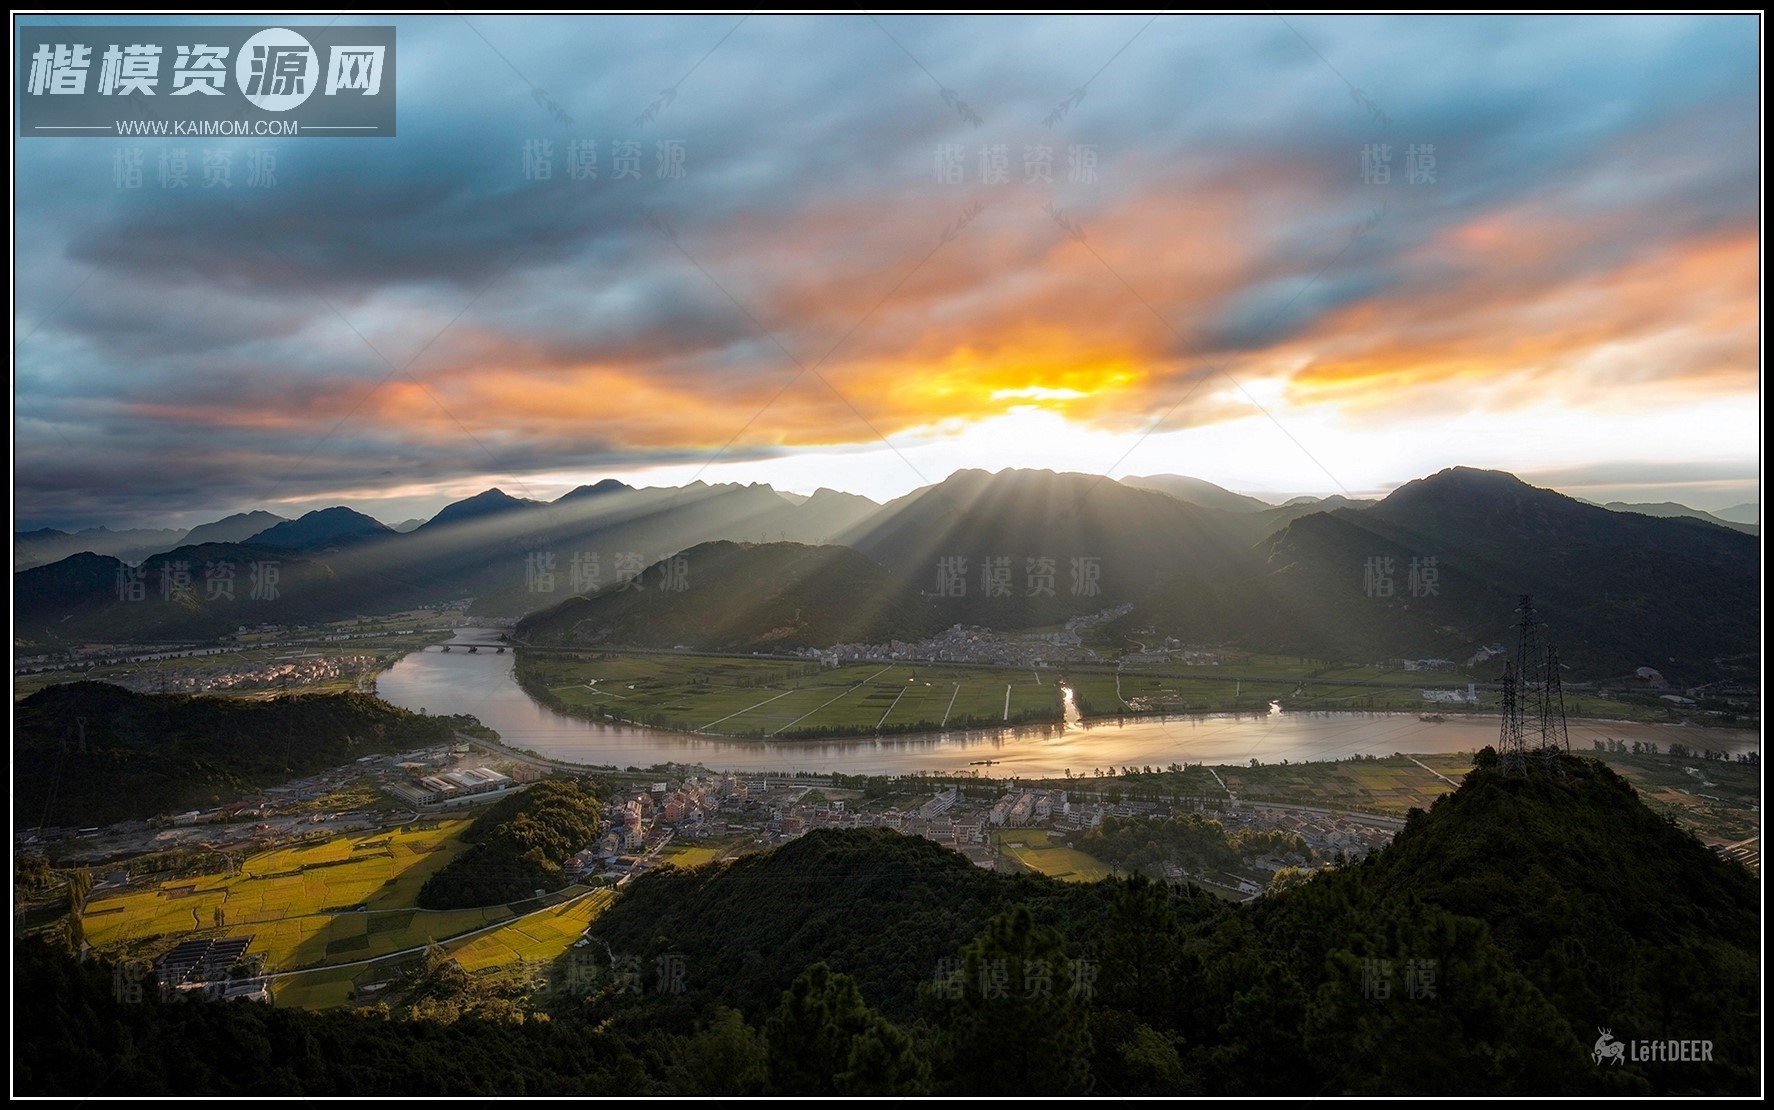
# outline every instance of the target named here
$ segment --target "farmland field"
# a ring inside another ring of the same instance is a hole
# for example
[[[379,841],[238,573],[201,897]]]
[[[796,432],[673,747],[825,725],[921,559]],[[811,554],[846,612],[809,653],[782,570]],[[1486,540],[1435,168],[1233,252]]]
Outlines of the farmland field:
[[[1437,774],[1457,782],[1471,767],[1470,755],[1423,756],[1422,765],[1410,757],[1297,764],[1266,764],[1256,768],[1224,767],[1219,772],[1227,787],[1241,798],[1255,802],[1263,800],[1384,813],[1401,817],[1412,807],[1428,809],[1439,796],[1455,788]]]
[[[1002,830],[993,834],[994,842],[1002,853],[1031,870],[1065,881],[1092,882],[1112,874],[1110,868],[1086,853],[1049,841],[1047,830],[1028,828]]]
[[[661,854],[661,861],[685,869],[691,869],[720,859],[726,855],[726,850],[718,847],[696,846],[688,846],[677,849],[675,845]]]
[[[615,892],[607,888],[588,892],[571,901],[543,910],[452,946],[443,946],[468,971],[509,965],[520,961],[549,961],[567,951],[590,923],[614,900]]]
[[[578,894],[569,889],[563,901],[462,940],[442,943],[441,947],[467,971],[481,973],[527,964],[544,964],[568,952],[590,922],[614,900],[615,891],[607,889],[591,891],[577,887]],[[322,1009],[350,1004],[361,985],[389,980],[404,963],[404,959],[347,965],[281,977],[273,987],[277,1006]]]
[[[544,653],[520,651],[517,666],[524,687],[546,702],[575,715],[730,737],[782,739],[885,734],[1060,720],[1061,699],[1053,677],[1026,669],[955,667],[918,664],[854,664],[829,669],[812,662],[638,653]]]
[[[1372,667],[1327,666],[1311,660],[1230,653],[1220,665],[1159,662],[1129,663],[1117,668],[1098,665],[1079,665],[1068,668],[1068,679],[1077,691],[1080,710],[1087,716],[1109,716],[1147,712],[1262,712],[1272,699],[1294,712],[1348,710],[1399,711],[1453,715],[1465,712],[1496,712],[1496,691],[1479,689],[1479,706],[1425,699],[1424,690],[1465,691],[1467,684],[1495,682],[1496,668],[1413,671]],[[1563,697],[1569,716],[1630,720],[1663,720],[1666,709],[1568,688]]]
[[[283,970],[370,958],[451,936],[513,916],[507,907],[438,911],[414,910],[413,901],[424,880],[465,848],[458,836],[467,820],[440,821],[435,827],[383,831],[282,848],[243,859],[237,873],[185,877],[119,896],[95,895],[86,912],[86,934],[93,946],[153,950],[195,936],[253,935],[251,953],[264,955],[271,967]],[[220,928],[214,914],[223,913]]]

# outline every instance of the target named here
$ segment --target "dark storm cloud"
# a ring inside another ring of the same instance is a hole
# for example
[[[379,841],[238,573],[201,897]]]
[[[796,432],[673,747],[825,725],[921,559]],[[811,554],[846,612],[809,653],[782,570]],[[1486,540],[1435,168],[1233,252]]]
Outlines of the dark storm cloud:
[[[1125,341],[1149,359],[1150,387],[1129,392],[1118,417],[1138,427],[1188,385],[1187,356],[1267,348],[1335,332],[1353,311],[1473,283],[1472,259],[1433,246],[1530,213],[1575,229],[1563,251],[1509,258],[1507,283],[1551,288],[1754,222],[1756,23],[1726,18],[941,17],[934,16],[568,18],[440,17],[400,19],[400,139],[184,142],[234,153],[232,189],[158,189],[152,167],[174,141],[143,142],[149,179],[139,192],[114,188],[108,140],[34,140],[18,143],[18,500],[21,525],[236,508],[374,483],[402,484],[689,459],[728,439],[786,381],[844,339],[831,380],[897,428],[944,415],[887,389],[880,361],[1011,343],[1023,321],[1069,326],[1092,346]],[[785,443],[855,415],[811,377],[767,421]],[[960,144],[973,183],[981,144],[1004,144],[1011,173],[1005,186],[939,185],[932,170],[939,144]],[[986,211],[934,261],[917,268],[957,211],[977,199]],[[278,185],[254,191],[240,180],[250,150],[275,148]],[[1081,252],[1041,211],[1050,200],[1079,219],[1101,261]],[[1436,146],[1438,181],[1403,184],[1410,146]],[[1361,149],[1391,146],[1391,187],[1362,182]],[[583,418],[547,423],[550,390],[600,402]],[[569,179],[568,143],[597,141],[596,181]],[[1052,188],[1022,185],[1028,148],[1051,147]],[[613,180],[612,141],[639,142],[640,178]],[[657,177],[660,141],[683,143],[684,178]],[[1097,181],[1067,179],[1073,146],[1095,148]],[[524,151],[551,143],[550,179],[525,177]],[[685,399],[681,426],[660,418],[657,388]],[[735,458],[777,449],[763,441],[736,445]],[[629,395],[649,412],[613,411]]]

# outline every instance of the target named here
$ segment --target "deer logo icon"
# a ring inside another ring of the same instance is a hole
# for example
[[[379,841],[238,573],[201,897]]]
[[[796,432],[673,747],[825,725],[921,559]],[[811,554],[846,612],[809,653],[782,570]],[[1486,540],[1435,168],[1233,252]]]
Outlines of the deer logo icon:
[[[1592,1057],[1595,1064],[1599,1066],[1606,1060],[1611,1059],[1617,1066],[1625,1063],[1626,1043],[1614,1039],[1610,1030],[1598,1027],[1600,1036],[1593,1046]]]

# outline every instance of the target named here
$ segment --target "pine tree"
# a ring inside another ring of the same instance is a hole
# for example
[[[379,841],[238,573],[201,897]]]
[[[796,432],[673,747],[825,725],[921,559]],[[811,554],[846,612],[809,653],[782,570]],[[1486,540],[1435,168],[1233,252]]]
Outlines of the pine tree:
[[[1068,960],[1058,933],[1035,925],[1026,906],[996,917],[962,953],[959,968],[941,981],[924,983],[920,1000],[937,1028],[936,1065],[939,1092],[956,1094],[1084,1094],[1090,1089],[1089,998],[1095,989],[1096,963],[1088,960]]]
[[[921,1092],[927,1086],[928,1069],[909,1038],[866,1005],[854,979],[820,962],[809,967],[784,994],[779,1007],[765,1024],[768,1088],[779,1094],[909,1094]]]

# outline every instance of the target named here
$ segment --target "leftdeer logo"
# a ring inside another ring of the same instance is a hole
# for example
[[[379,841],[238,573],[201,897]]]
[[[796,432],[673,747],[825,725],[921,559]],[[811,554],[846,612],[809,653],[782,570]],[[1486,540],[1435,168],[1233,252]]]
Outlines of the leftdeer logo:
[[[1598,1028],[1600,1036],[1592,1048],[1592,1057],[1595,1064],[1599,1066],[1606,1060],[1611,1059],[1617,1066],[1625,1063],[1626,1043],[1614,1039],[1610,1030]]]

